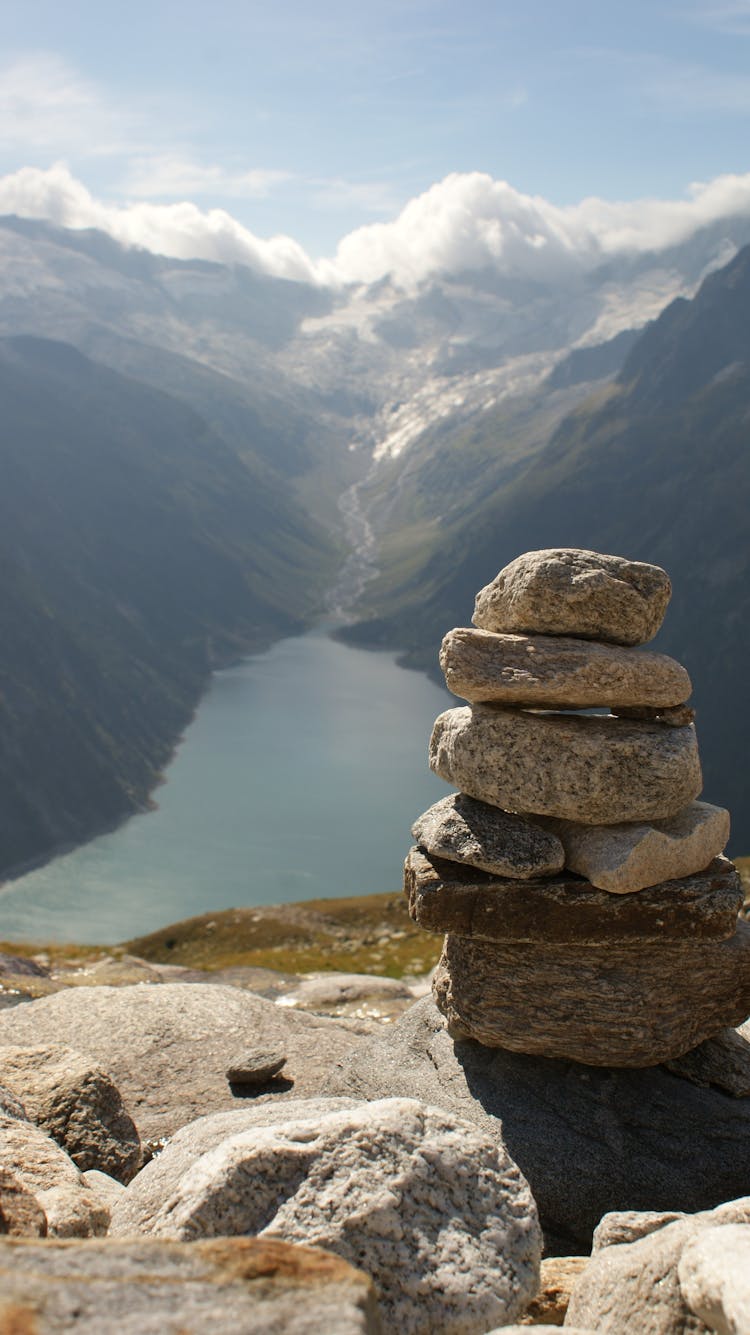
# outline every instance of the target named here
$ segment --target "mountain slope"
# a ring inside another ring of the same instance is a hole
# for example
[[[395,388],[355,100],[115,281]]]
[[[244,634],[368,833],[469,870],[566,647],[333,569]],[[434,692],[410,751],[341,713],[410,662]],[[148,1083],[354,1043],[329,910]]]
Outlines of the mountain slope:
[[[359,642],[391,643],[404,649],[411,664],[433,668],[442,633],[454,624],[469,624],[475,591],[520,551],[553,546],[582,546],[655,562],[667,568],[675,584],[672,603],[656,645],[684,661],[692,676],[708,798],[733,809],[735,849],[750,846],[750,782],[746,756],[750,709],[743,684],[750,645],[750,453],[750,251],[747,247],[726,268],[708,277],[693,301],[675,301],[635,343],[618,378],[566,418],[543,450],[513,479],[478,502],[472,514],[446,531],[440,550],[432,554],[427,587],[419,570],[411,587],[381,605],[380,614],[352,631]]]
[[[0,340],[0,470],[0,726],[4,740],[0,762],[4,798],[0,812],[0,870],[48,853],[63,842],[77,842],[144,803],[204,687],[210,668],[300,628],[314,614],[339,556],[328,539],[289,499],[281,483],[256,461],[244,462],[185,404],[98,365],[64,344],[28,338]]]

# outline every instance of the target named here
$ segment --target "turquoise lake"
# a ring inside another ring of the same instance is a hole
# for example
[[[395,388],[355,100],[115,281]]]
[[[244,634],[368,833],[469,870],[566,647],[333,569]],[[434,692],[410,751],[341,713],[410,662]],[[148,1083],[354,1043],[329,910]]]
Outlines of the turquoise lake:
[[[436,714],[460,702],[422,675],[397,667],[394,654],[351,649],[319,631],[280,642],[264,654],[216,674],[155,796],[158,809],[129,819],[122,827],[0,888],[0,939],[115,943],[194,915],[230,907],[400,890],[402,861],[410,844],[409,825],[427,806],[451,790],[427,770],[427,745]]]

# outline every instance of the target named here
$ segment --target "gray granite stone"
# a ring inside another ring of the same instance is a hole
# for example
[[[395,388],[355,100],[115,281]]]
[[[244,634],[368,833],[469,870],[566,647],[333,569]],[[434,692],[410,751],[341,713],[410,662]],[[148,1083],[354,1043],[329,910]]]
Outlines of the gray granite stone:
[[[477,594],[473,624],[489,631],[567,635],[627,645],[646,643],[660,628],[672,590],[668,575],[657,566],[581,549],[548,549],[522,554],[502,570],[491,583]]]
[[[522,879],[551,875],[562,870],[564,859],[562,844],[557,837],[530,820],[459,793],[442,799],[433,805],[413,823],[412,832],[418,844],[431,855],[468,865],[501,876]]]
[[[525,881],[501,879],[463,865],[432,857],[415,847],[406,858],[403,883],[412,919],[427,931],[453,934],[501,943],[584,946],[684,943],[701,940],[725,940],[734,934],[744,895],[740,878],[732,862],[718,857],[704,872],[629,895],[613,896],[572,874]]]
[[[430,766],[436,774],[469,795],[507,810],[559,817],[588,824],[662,820],[675,815],[701,792],[702,778],[694,727],[666,728],[656,723],[632,722],[609,717],[535,713],[486,705],[450,709],[436,719],[430,743]]]
[[[665,708],[684,704],[693,689],[686,669],[673,659],[659,653],[559,636],[534,636],[495,633],[479,629],[455,628],[443,638],[439,659],[449,691],[471,702],[495,702],[517,707],[574,709],[601,706],[641,706]]]
[[[678,1278],[683,1299],[692,1313],[717,1335],[746,1335],[750,1330],[750,1210],[743,1223],[721,1223],[705,1229],[688,1243],[682,1252],[678,1266]]]

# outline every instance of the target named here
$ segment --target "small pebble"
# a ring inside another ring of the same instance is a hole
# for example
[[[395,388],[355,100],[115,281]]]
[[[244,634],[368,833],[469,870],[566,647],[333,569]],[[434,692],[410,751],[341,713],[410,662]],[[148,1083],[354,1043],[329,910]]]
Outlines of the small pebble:
[[[286,1063],[286,1054],[279,1049],[251,1049],[246,1052],[226,1069],[226,1077],[230,1084],[253,1085],[261,1085],[276,1076]]]

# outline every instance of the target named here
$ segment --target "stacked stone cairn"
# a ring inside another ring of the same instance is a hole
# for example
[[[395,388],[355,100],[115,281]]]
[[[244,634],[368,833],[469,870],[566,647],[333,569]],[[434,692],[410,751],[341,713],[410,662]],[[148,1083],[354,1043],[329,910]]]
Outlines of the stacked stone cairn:
[[[729,835],[729,812],[697,800],[702,784],[688,673],[664,654],[638,649],[659,631],[671,592],[669,576],[657,566],[578,549],[533,551],[517,558],[477,595],[473,628],[454,628],[443,640],[440,659],[449,689],[470,704],[444,712],[436,721],[430,744],[430,768],[461,791],[434,804],[411,828],[417,842],[405,862],[405,888],[412,918],[426,930],[447,934],[432,990],[453,1036],[500,1048],[601,1066],[648,1066],[675,1059],[724,1028],[742,1023],[750,1012],[750,926],[737,918],[743,899],[737,870],[722,854]]]

